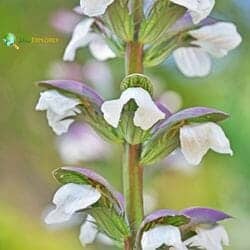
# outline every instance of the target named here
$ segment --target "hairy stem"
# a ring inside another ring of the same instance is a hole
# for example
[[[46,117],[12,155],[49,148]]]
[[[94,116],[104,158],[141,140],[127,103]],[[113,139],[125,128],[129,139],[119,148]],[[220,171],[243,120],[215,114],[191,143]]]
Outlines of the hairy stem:
[[[124,247],[125,250],[130,250],[134,249],[136,234],[144,216],[143,207],[143,168],[139,163],[141,151],[141,144],[133,145],[126,143],[124,145],[123,170],[123,187],[124,191],[126,212],[131,231],[131,237],[125,240]],[[134,36],[134,41],[128,42],[127,45],[125,63],[126,61],[126,74],[139,73],[143,73],[143,45],[138,42],[138,34],[141,22],[143,15],[142,9],[143,5],[143,0],[133,0],[132,3],[132,11],[134,18],[135,27]]]

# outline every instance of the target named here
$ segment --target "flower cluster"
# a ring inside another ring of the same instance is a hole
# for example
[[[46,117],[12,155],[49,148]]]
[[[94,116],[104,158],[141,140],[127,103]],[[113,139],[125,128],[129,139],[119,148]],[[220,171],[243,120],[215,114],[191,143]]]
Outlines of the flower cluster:
[[[55,193],[53,202],[57,207],[49,213],[45,219],[47,224],[61,223],[70,220],[74,213],[82,212],[82,215],[85,219],[81,227],[79,238],[83,245],[91,244],[95,241],[99,241],[107,245],[123,246],[123,239],[129,236],[129,228],[126,223],[127,219],[124,213],[124,199],[122,195],[114,190],[114,189],[106,180],[96,173],[88,169],[82,168],[64,167],[55,171],[53,176],[64,185]],[[142,223],[136,237],[136,244],[143,250],[152,250],[157,249],[163,246],[169,247],[174,250],[201,249],[206,249],[210,250],[221,249],[223,245],[228,245],[229,241],[228,236],[223,226],[219,225],[220,221],[231,218],[230,216],[222,212],[210,208],[194,207],[179,211],[169,210],[162,210],[156,211],[148,215]],[[73,179],[75,183],[71,183]]]
[[[139,141],[143,143],[142,156],[142,163],[147,164],[151,164],[162,159],[180,146],[182,152],[189,163],[197,166],[209,149],[219,153],[232,155],[230,144],[222,129],[216,122],[226,118],[227,114],[216,110],[203,107],[194,107],[171,114],[163,104],[154,102],[147,90],[141,87],[129,87],[124,91],[119,99],[114,100],[104,101],[94,90],[79,82],[64,80],[52,80],[41,83],[41,85],[53,88],[41,93],[40,99],[37,105],[37,110],[47,110],[47,115],[48,123],[58,135],[65,133],[73,122],[72,117],[83,111],[88,121],[100,134],[108,139],[112,138],[116,138],[116,142],[128,141],[135,144]],[[137,74],[132,74],[124,79],[123,83],[130,81],[144,81],[149,79],[144,76]],[[59,90],[76,95],[75,97],[62,95]],[[135,103],[133,112],[125,110],[132,104],[131,101]],[[127,115],[131,118],[131,126],[127,127]],[[133,137],[128,138],[129,130],[134,130]],[[87,113],[87,109],[92,110],[95,114]],[[99,128],[102,121],[103,127]]]
[[[208,75],[211,70],[212,65],[210,56],[217,58],[225,57],[231,49],[235,49],[241,42],[241,37],[233,23],[217,20],[209,16],[215,5],[215,0],[181,0],[159,1],[147,0],[144,4],[144,16],[139,34],[139,42],[146,45],[145,48],[144,65],[149,67],[157,65],[164,61],[172,54],[178,67],[185,76],[192,77],[200,77]],[[104,60],[118,56],[123,56],[125,49],[125,43],[132,39],[131,24],[129,8],[130,1],[115,0],[111,1],[94,1],[81,0],[81,6],[76,8],[77,13],[83,16],[83,20],[78,23],[75,28],[71,39],[64,53],[64,60],[74,61],[77,48],[88,46],[94,57],[99,60]],[[118,11],[119,19],[114,17],[114,11]]]

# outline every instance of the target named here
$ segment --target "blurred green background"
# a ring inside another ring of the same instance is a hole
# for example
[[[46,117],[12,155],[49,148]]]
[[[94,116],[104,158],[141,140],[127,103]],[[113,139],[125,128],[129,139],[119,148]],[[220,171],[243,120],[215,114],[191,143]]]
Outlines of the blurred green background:
[[[60,38],[59,43],[46,45],[40,44],[23,44],[20,50],[4,47],[1,42],[0,49],[0,105],[1,109],[0,124],[0,250],[74,250],[82,249],[78,241],[79,227],[57,231],[47,229],[42,221],[42,213],[50,202],[53,193],[57,186],[50,173],[54,169],[63,165],[54,146],[55,137],[48,126],[44,115],[33,110],[39,94],[39,89],[34,83],[39,80],[48,78],[48,69],[52,62],[61,60],[63,51],[69,38],[53,30],[49,21],[54,12],[61,8],[71,9],[78,4],[78,0],[54,0],[50,1],[32,0],[0,0],[0,35],[1,39],[6,33],[10,32],[27,37],[38,36],[55,36]],[[239,250],[250,250],[249,232],[250,228],[250,165],[249,161],[250,151],[249,143],[250,139],[250,113],[249,109],[250,101],[250,0],[219,0],[216,5],[214,15],[236,23],[243,37],[243,42],[240,47],[229,54],[226,58],[215,61],[213,71],[209,77],[201,79],[188,79],[181,75],[172,64],[170,60],[165,64],[146,72],[159,80],[162,90],[173,90],[179,92],[183,99],[183,107],[197,106],[209,106],[221,109],[231,114],[231,118],[222,124],[231,141],[235,153],[233,157],[220,155],[210,152],[203,162],[203,166],[198,168],[192,175],[172,170],[167,171],[162,168],[155,166],[160,171],[153,171],[151,167],[145,170],[146,190],[153,191],[160,196],[157,205],[158,209],[166,207],[177,209],[195,205],[207,206],[222,209],[236,218],[226,223],[231,239],[231,246],[226,249]],[[119,153],[115,153],[112,158],[89,166],[95,168],[111,181],[117,188],[121,190]],[[114,60],[109,62],[114,71],[117,88],[123,73],[123,65],[121,61]],[[83,64],[90,56],[86,49],[78,59],[79,63]],[[97,249],[93,246],[88,249]]]

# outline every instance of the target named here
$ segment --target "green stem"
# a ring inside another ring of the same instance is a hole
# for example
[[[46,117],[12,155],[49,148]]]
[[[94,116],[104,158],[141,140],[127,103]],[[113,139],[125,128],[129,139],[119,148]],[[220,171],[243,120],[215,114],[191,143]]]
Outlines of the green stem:
[[[131,237],[125,240],[124,245],[124,250],[132,250],[134,249],[136,234],[141,223],[144,217],[143,202],[143,166],[139,163],[141,151],[141,144],[133,145],[126,143],[124,145],[123,170],[123,185],[125,200],[125,207],[126,213],[130,227],[131,231]],[[138,36],[140,25],[143,15],[142,6],[143,8],[143,0],[132,0],[132,11],[134,18],[135,27],[134,36],[134,41],[128,42],[127,45],[125,62],[126,60],[126,74],[139,73],[143,73],[143,45],[138,42]]]
[[[143,167],[139,164],[139,160],[141,148],[141,145],[131,145],[126,143],[124,146],[123,172],[123,178],[124,192],[126,203],[126,212],[130,226],[131,230],[131,238],[129,239],[130,243],[130,248],[126,249],[133,249],[132,247],[134,243],[137,231],[143,219]]]

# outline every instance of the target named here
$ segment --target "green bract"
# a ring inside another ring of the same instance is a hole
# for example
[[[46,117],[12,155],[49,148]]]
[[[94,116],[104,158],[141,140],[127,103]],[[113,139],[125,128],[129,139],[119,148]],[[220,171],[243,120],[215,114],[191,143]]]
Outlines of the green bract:
[[[124,41],[132,41],[133,39],[134,26],[132,17],[129,13],[128,4],[128,0],[116,0],[115,2],[108,7],[106,17],[107,15],[107,20],[110,28],[118,37]]]
[[[172,4],[170,1],[166,0],[164,1],[160,0],[156,0],[152,8],[149,13],[148,17],[142,22],[139,34],[139,41],[144,44],[151,44],[155,42],[157,42],[157,40],[161,39],[162,35],[165,35],[165,33],[185,12],[185,8]]]

